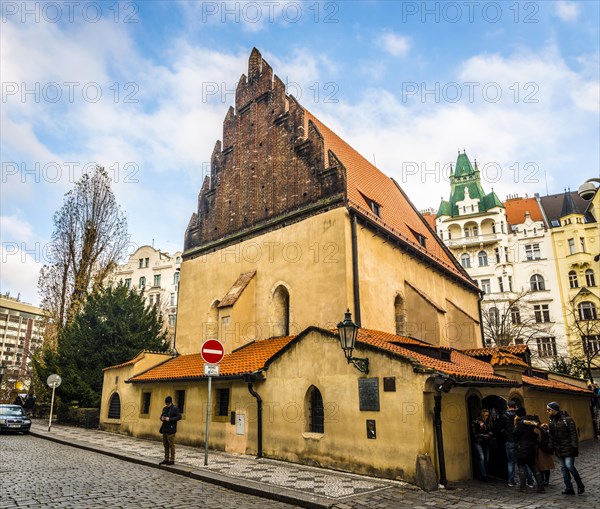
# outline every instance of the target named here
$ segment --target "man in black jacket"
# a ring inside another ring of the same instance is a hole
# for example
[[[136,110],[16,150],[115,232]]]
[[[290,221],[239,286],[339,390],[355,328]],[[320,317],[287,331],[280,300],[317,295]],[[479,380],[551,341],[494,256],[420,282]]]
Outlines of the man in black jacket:
[[[499,437],[504,441],[507,459],[508,475],[508,486],[517,486],[515,479],[515,466],[516,462],[515,449],[515,444],[513,434],[517,405],[515,401],[512,400],[507,403],[507,411],[502,414],[496,427],[496,431]]]
[[[167,396],[165,399],[166,406],[163,408],[160,419],[162,423],[160,430],[163,436],[163,442],[165,454],[165,459],[158,464],[170,465],[174,464],[175,454],[175,435],[177,431],[177,421],[181,419],[181,415],[178,407],[173,404],[171,396]]]
[[[574,465],[575,457],[578,456],[578,438],[576,425],[574,421],[565,411],[561,411],[558,402],[550,402],[547,406],[547,411],[550,416],[549,430],[550,436],[550,446],[553,450],[559,461],[565,485],[565,489],[561,494],[570,495],[575,495],[571,478],[571,474],[578,487],[578,494],[583,494],[585,489],[580,476]]]

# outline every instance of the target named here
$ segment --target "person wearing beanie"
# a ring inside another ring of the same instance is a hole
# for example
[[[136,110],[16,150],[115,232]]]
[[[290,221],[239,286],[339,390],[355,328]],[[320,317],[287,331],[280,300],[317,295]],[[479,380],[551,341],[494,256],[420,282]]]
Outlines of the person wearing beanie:
[[[561,492],[565,495],[575,495],[571,477],[572,476],[576,483],[578,488],[578,494],[584,494],[585,488],[580,476],[575,466],[575,459],[578,455],[578,438],[576,425],[573,419],[569,416],[567,412],[561,410],[560,405],[556,402],[551,402],[547,404],[547,411],[550,417],[549,429],[550,437],[550,448],[552,448],[559,461],[566,489]]]
[[[173,405],[172,397],[168,395],[165,399],[165,406],[162,411],[160,419],[162,423],[160,431],[163,437],[164,453],[165,459],[158,464],[161,465],[173,465],[175,458],[175,435],[177,431],[177,421],[181,419],[181,414],[177,406]]]

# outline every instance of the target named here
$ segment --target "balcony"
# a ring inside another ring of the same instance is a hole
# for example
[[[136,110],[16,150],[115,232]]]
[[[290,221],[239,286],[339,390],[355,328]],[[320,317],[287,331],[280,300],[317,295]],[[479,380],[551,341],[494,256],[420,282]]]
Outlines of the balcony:
[[[474,245],[487,244],[493,244],[499,241],[498,234],[494,233],[479,235],[446,240],[443,242],[449,247],[454,247]]]

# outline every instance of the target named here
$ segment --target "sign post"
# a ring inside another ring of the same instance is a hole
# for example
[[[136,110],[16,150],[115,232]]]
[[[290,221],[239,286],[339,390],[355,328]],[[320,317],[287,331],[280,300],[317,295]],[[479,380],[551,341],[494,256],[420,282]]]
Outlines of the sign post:
[[[205,440],[205,451],[204,466],[208,465],[208,453],[209,431],[211,400],[212,376],[219,376],[219,364],[223,358],[224,354],[224,349],[223,345],[220,341],[213,339],[206,341],[202,346],[201,351],[201,355],[205,363],[204,368],[204,375],[208,377],[208,391],[206,415]]]
[[[51,428],[53,409],[54,398],[55,394],[55,390],[61,383],[61,377],[57,374],[51,374],[47,379],[47,385],[52,388],[52,392],[50,412],[49,422],[48,426],[48,430],[50,433]]]

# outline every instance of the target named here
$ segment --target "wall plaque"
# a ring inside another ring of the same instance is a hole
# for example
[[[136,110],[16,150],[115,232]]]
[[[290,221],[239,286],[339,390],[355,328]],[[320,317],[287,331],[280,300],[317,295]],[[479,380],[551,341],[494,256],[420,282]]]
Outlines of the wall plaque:
[[[396,377],[384,377],[383,380],[383,386],[384,392],[396,392]]]
[[[380,409],[378,379],[377,377],[373,378],[358,378],[359,400],[359,411],[379,411]]]

